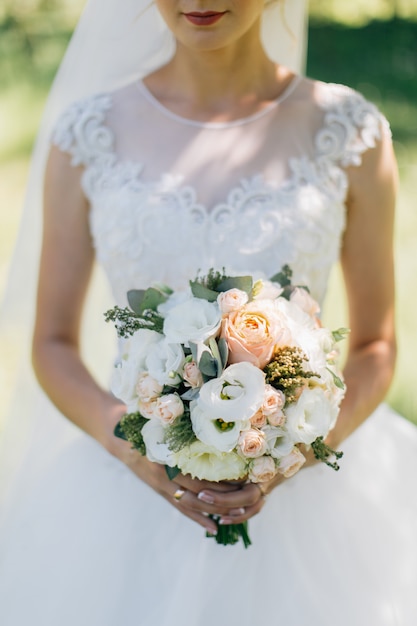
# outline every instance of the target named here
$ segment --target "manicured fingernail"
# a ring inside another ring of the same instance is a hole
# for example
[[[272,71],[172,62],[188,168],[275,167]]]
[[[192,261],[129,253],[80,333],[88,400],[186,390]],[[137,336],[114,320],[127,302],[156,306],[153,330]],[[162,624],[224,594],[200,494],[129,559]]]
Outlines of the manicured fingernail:
[[[209,535],[213,536],[217,535],[217,529],[214,529],[210,527],[206,527],[206,530]]]
[[[222,517],[219,521],[218,523],[221,525],[227,525],[235,523],[233,522],[235,521],[231,518],[227,517]]]
[[[214,504],[214,500],[213,496],[210,495],[203,491],[198,494],[198,499],[208,504]]]
[[[238,508],[236,509],[230,510],[229,513],[230,516],[237,516],[244,515],[245,513],[245,509],[243,508]]]

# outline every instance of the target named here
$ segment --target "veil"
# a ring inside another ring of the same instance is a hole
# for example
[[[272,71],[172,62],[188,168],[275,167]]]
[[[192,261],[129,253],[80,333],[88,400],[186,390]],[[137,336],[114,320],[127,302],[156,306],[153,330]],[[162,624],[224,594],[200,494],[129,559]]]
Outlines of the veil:
[[[31,477],[46,467],[48,455],[43,453],[51,443],[55,455],[66,441],[77,434],[76,428],[62,419],[56,419],[56,412],[37,385],[31,372],[29,351],[34,315],[37,271],[42,229],[42,182],[51,131],[58,116],[71,102],[94,93],[111,90],[147,74],[166,63],[174,53],[175,44],[154,3],[147,0],[125,0],[121,3],[111,0],[89,0],[71,40],[49,95],[34,150],[21,223],[0,313],[0,329],[4,372],[8,371],[11,361],[18,362],[17,373],[10,383],[15,389],[4,425],[0,432],[0,503],[6,492],[21,495],[22,489],[28,489],[28,471]],[[307,19],[306,0],[288,0],[284,6],[280,0],[265,8],[262,24],[262,36],[265,49],[271,58],[299,73],[303,70],[306,51],[306,29]],[[104,324],[99,333],[89,332],[106,307],[106,290],[103,277],[96,273],[84,317],[86,362],[104,385],[108,374],[108,368],[103,369],[103,335],[106,329]],[[29,470],[25,468],[30,451],[41,445],[43,450]],[[111,343],[108,338],[108,352]]]

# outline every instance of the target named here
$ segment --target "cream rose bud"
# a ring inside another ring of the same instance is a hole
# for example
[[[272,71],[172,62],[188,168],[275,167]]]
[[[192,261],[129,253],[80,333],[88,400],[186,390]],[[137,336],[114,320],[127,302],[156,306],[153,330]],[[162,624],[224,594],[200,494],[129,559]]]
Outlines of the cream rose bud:
[[[255,428],[261,428],[266,425],[267,421],[267,420],[261,408],[250,418],[251,427],[252,426]]]
[[[282,426],[285,422],[285,415],[282,410],[286,401],[284,393],[270,385],[265,385],[265,395],[262,410],[263,414],[267,417],[269,423],[273,426]]]
[[[295,446],[292,451],[287,455],[285,457],[281,458],[279,463],[278,472],[284,476],[285,478],[289,478],[299,471],[306,461],[306,459],[299,449]]]
[[[184,414],[184,406],[180,397],[176,394],[167,394],[162,396],[161,396],[155,400],[153,411],[153,415],[161,420],[165,425],[171,424],[180,416]]]
[[[296,304],[305,312],[312,317],[314,317],[320,313],[320,308],[319,304],[315,301],[306,289],[298,287],[296,287],[291,294],[290,301]]]
[[[237,310],[243,306],[248,302],[248,294],[240,289],[234,288],[224,292],[220,293],[217,299],[217,302],[219,306],[220,312],[222,315],[226,315],[232,311]]]
[[[174,307],[169,310],[164,321],[164,333],[168,342],[171,343],[182,344],[188,347],[190,342],[195,343],[204,342],[210,338],[217,335],[220,327],[221,317],[217,303],[212,303],[199,298],[192,297],[189,300]]]
[[[139,401],[135,410],[139,411],[141,415],[147,419],[152,419],[156,416],[154,414],[155,404],[155,400],[151,400],[153,401],[143,402]],[[130,411],[134,413],[134,410]]]
[[[183,371],[183,378],[186,384],[193,388],[200,388],[203,384],[203,380],[202,375],[198,367],[196,362],[193,360],[185,363]]]
[[[267,442],[264,434],[262,431],[255,429],[251,429],[247,431],[242,432],[238,440],[238,451],[246,458],[256,458],[262,456],[265,452],[267,448]]]
[[[262,456],[253,460],[248,476],[249,480],[254,483],[266,482],[272,480],[277,473],[277,467],[275,462],[273,458],[269,456]]]
[[[141,372],[138,377],[136,385],[136,391],[140,401],[146,403],[151,401],[160,396],[164,387],[157,380],[150,376],[148,372]]]

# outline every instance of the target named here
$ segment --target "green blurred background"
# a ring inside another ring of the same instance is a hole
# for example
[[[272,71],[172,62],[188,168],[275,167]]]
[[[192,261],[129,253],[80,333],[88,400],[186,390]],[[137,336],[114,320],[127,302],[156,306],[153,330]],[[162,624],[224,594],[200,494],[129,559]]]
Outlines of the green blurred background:
[[[358,89],[377,104],[390,120],[400,169],[401,187],[397,211],[396,238],[399,359],[395,379],[387,401],[417,424],[417,367],[413,360],[417,350],[416,296],[417,256],[417,226],[416,193],[417,169],[417,0],[310,0],[309,50],[307,72],[311,77],[333,82],[341,82]],[[73,28],[84,3],[80,0],[3,0],[0,11],[0,292],[4,286],[8,259],[11,253],[20,213],[32,144],[48,90]],[[326,311],[326,322],[331,325],[346,325],[345,308],[337,269],[333,276]],[[0,402],[4,403],[4,392],[0,392]]]

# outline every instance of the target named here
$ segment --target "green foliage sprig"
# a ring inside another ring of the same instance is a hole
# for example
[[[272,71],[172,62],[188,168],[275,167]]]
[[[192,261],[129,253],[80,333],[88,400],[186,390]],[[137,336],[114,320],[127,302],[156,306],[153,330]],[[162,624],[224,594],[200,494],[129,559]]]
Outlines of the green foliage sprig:
[[[330,467],[336,471],[338,471],[340,467],[337,461],[343,457],[343,452],[333,450],[329,445],[325,443],[323,437],[318,437],[311,445],[316,459],[323,462]],[[335,461],[331,462],[329,458],[335,458]]]
[[[266,382],[275,388],[283,392],[286,398],[286,404],[291,404],[297,400],[296,393],[298,389],[304,385],[307,379],[320,376],[312,372],[304,370],[303,364],[307,359],[306,355],[298,347],[279,347],[276,351],[272,360],[263,370],[266,375]]]
[[[142,435],[142,428],[149,421],[138,412],[125,414],[115,428],[114,434],[118,437],[130,442],[133,448],[137,450],[141,455],[146,456],[146,447]]]
[[[162,333],[163,329],[163,318],[155,311],[149,309],[144,311],[140,317],[128,308],[121,308],[115,305],[115,307],[105,312],[105,321],[114,323],[119,337],[130,337],[136,332],[141,329],[147,329]]]
[[[178,452],[185,447],[190,445],[195,442],[197,438],[193,430],[188,407],[186,407],[184,414],[176,419],[174,423],[166,428],[165,435],[165,442],[171,451]]]

